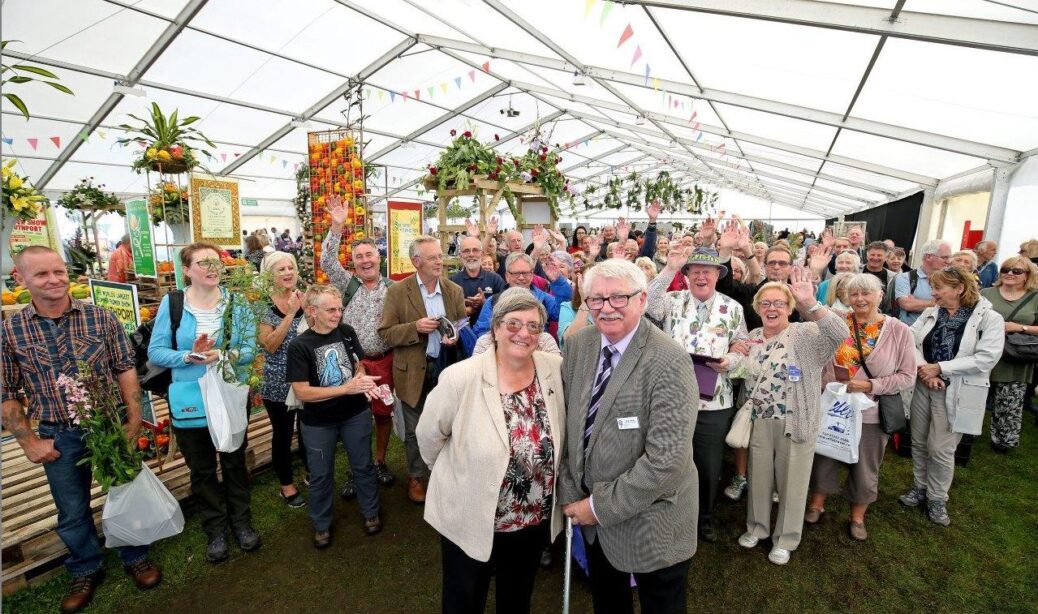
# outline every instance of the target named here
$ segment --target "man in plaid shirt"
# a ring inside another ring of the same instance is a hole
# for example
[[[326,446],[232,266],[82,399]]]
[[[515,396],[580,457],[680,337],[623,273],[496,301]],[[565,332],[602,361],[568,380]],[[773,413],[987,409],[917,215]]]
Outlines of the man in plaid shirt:
[[[63,612],[76,612],[87,606],[104,575],[102,555],[90,507],[91,465],[77,463],[86,454],[84,429],[73,423],[57,383],[58,375],[76,376],[79,361],[87,362],[98,374],[115,378],[127,410],[126,434],[133,442],[141,428],[141,394],[134,366],[134,356],[123,327],[111,312],[69,297],[69,273],[59,255],[48,247],[35,246],[24,249],[15,259],[17,281],[28,289],[33,302],[3,323],[3,376],[2,411],[4,428],[14,436],[31,462],[42,463],[58,513],[58,534],[71,553],[65,564],[74,581],[61,606]],[[125,570],[143,591],[155,587],[161,580],[161,571],[147,559],[148,546],[119,548]],[[38,433],[31,431],[30,419],[39,420]],[[28,416],[23,405],[23,396],[28,407]]]

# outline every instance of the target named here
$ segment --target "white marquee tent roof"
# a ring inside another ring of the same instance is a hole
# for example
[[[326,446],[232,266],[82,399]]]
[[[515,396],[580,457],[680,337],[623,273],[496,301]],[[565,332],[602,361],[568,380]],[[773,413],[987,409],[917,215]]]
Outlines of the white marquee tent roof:
[[[3,154],[17,156],[24,171],[42,188],[64,190],[90,175],[118,193],[143,193],[146,181],[128,169],[136,150],[115,145],[119,125],[154,101],[165,110],[203,117],[196,126],[218,144],[208,168],[242,178],[242,196],[285,200],[295,196],[294,167],[305,160],[306,132],[344,125],[345,91],[362,82],[368,162],[383,166],[374,193],[416,199],[418,182],[457,129],[470,129],[505,152],[525,150],[522,139],[536,123],[566,150],[562,167],[580,183],[603,183],[613,172],[665,169],[683,180],[735,191],[814,217],[829,217],[870,207],[979,169],[1015,164],[1038,151],[1038,0],[872,0],[819,2],[812,0],[506,0],[5,0],[2,5],[3,39],[12,41],[4,60],[29,60],[58,72],[75,97],[32,83],[18,89],[34,117],[28,122],[3,101]],[[145,89],[146,99],[113,92],[113,83]],[[575,73],[585,77],[586,85],[575,85]]]

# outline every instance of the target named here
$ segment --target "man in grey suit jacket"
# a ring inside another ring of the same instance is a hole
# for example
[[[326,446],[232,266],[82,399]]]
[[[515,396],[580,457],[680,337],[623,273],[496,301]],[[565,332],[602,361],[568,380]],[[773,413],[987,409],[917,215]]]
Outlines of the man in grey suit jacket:
[[[691,450],[699,403],[692,361],[673,340],[643,318],[647,300],[645,275],[632,263],[612,258],[595,266],[585,276],[583,294],[596,324],[567,339],[564,355],[563,376],[567,409],[567,432],[556,492],[567,516],[582,530],[586,543],[595,612],[634,612],[628,573],[635,573],[642,613],[686,612],[687,572],[697,544],[698,480]]]

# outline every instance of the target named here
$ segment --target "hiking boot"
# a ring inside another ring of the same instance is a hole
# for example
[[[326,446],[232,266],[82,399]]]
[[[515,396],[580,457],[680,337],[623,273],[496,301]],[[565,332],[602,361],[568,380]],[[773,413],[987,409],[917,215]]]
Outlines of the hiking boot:
[[[364,528],[366,536],[372,536],[376,535],[382,531],[383,524],[380,516],[374,516],[376,517],[366,518],[364,522]]]
[[[331,533],[329,529],[324,531],[315,531],[314,539],[313,541],[315,549],[323,549],[328,548],[331,544]]]
[[[133,578],[136,585],[139,590],[144,591],[151,589],[159,585],[162,579],[162,574],[158,567],[148,559],[145,559],[136,563],[124,566],[124,571]]]
[[[260,547],[262,542],[258,533],[251,527],[245,527],[234,530],[234,535],[239,546],[242,551],[249,552],[256,550]]]
[[[93,574],[86,576],[74,577],[71,584],[69,591],[62,601],[60,606],[63,613],[69,613],[78,612],[84,609],[91,601],[95,591],[104,579],[105,575],[104,570],[99,570]]]
[[[426,490],[420,479],[411,477],[408,482],[407,495],[410,501],[416,504],[424,504],[426,497]]]
[[[205,555],[206,560],[211,563],[219,563],[228,559],[228,545],[225,533],[223,532],[209,538]]]
[[[343,499],[348,500],[352,499],[356,497],[356,487],[354,477],[352,473],[348,473],[343,484],[340,495]]]
[[[947,512],[946,507],[946,503],[943,501],[929,501],[927,504],[927,514],[930,520],[937,524],[946,527],[950,525],[950,517]]]
[[[746,476],[738,475],[733,476],[729,485],[724,490],[724,495],[728,498],[734,501],[740,500],[746,491],[747,483]]]
[[[917,507],[926,501],[926,489],[913,487],[910,491],[900,496],[898,500],[901,504],[907,507]]]
[[[395,482],[395,477],[388,468],[388,466],[384,463],[376,463],[375,467],[377,479],[380,484],[387,487],[393,485]]]

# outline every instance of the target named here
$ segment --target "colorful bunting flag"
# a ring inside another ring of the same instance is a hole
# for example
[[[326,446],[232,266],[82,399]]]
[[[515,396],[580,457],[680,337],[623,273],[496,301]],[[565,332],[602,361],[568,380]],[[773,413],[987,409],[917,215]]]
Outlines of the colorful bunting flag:
[[[440,87],[443,94],[447,94],[449,85],[445,82],[441,82]]]
[[[659,79],[654,77],[652,80],[653,84],[652,86],[654,90],[659,90]]]
[[[650,67],[648,63],[646,63],[645,68],[645,85],[648,86],[650,73]]]
[[[419,100],[420,98],[420,90],[416,90],[413,90],[413,96],[415,100]]]
[[[27,142],[32,148],[35,152],[37,149],[38,143],[38,139],[36,138],[27,138]]]
[[[106,139],[107,137],[106,133],[103,131],[99,130],[95,132],[98,134],[102,140]]]
[[[633,67],[636,63],[642,56],[642,51],[639,44],[639,46],[637,46],[635,51],[631,62],[630,67],[634,68]]]
[[[483,62],[482,67],[483,71],[489,73],[490,67],[490,62],[488,61],[484,63]]]
[[[2,142],[7,145],[13,145],[13,138],[3,137]]]
[[[613,8],[613,4],[612,0],[606,0],[603,5],[603,7],[600,19],[600,26],[603,25],[609,14]]]
[[[50,137],[51,142],[54,143],[54,144],[56,148],[60,148],[61,138],[58,136],[52,136],[54,137]]]
[[[286,160],[282,160],[282,167],[285,168],[287,167],[288,161]]]
[[[88,132],[84,129],[78,136],[82,141],[87,142],[89,137],[89,136]]]
[[[222,162],[226,162],[227,156],[227,154],[226,153],[222,153],[220,154]]]
[[[378,89],[378,97],[380,102],[384,100],[385,95],[385,91],[380,89],[379,91]]]
[[[235,153],[233,154],[236,159],[242,154],[239,153]]]
[[[469,76],[471,81],[473,82],[475,81],[476,71],[471,69],[468,73],[468,77]]]
[[[454,78],[454,81],[456,85],[460,90],[461,87],[462,77],[459,76],[459,77]]]
[[[431,86],[427,88],[427,93],[428,91],[429,98],[432,98],[434,94],[434,87]]]
[[[591,10],[594,4],[595,0],[585,0],[584,18],[589,17]]]
[[[633,36],[633,29],[630,23],[629,23],[624,30],[621,35],[618,43],[617,48],[621,47],[623,44]]]
[[[391,103],[395,101],[396,94],[394,91],[390,91],[389,94],[391,99]]]
[[[399,94],[403,97],[404,101],[405,103],[408,97],[408,93],[405,91],[403,91]]]

